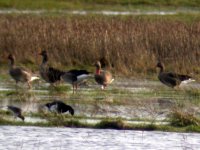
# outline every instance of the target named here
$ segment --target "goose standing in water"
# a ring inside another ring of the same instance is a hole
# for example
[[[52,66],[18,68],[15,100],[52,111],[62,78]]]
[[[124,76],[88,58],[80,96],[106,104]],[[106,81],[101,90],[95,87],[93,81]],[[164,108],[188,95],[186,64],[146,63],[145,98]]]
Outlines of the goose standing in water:
[[[183,75],[171,72],[164,72],[164,65],[160,62],[158,62],[156,66],[157,67],[161,70],[159,70],[158,78],[162,83],[170,87],[175,88],[175,87],[180,85],[182,83],[188,83],[196,80],[192,79],[192,77],[187,75]]]
[[[22,110],[20,108],[13,106],[9,105],[8,107],[7,105],[8,110],[10,110],[13,114],[15,118],[17,117],[23,120],[22,121],[26,120],[25,119],[25,118],[22,114]]]
[[[30,89],[31,87],[31,82],[40,78],[36,76],[32,76],[32,74],[26,70],[22,68],[18,67],[15,67],[15,59],[13,55],[11,54],[8,56],[9,62],[10,60],[9,65],[9,73],[12,78],[16,81],[16,85],[19,82],[27,82],[27,83],[29,87]]]
[[[103,86],[100,88],[105,89],[106,86],[114,81],[114,78],[113,80],[112,75],[109,71],[101,70],[101,64],[98,60],[95,64],[96,68],[95,79],[95,81],[99,84]]]
[[[64,102],[60,101],[56,101],[58,100],[54,101],[50,103],[45,104],[45,107],[47,107],[49,111],[58,113],[62,114],[60,113],[64,113],[68,111],[69,111],[69,112],[73,117],[74,113],[74,109],[69,105],[66,105]]]
[[[89,73],[87,70],[78,70],[74,69],[72,70],[71,70],[65,73],[62,77],[62,79],[66,82],[70,84],[72,84],[73,88],[73,94],[75,90],[77,90],[79,84],[86,80],[90,77],[91,77],[90,71]]]
[[[54,83],[61,80],[61,76],[65,74],[65,72],[63,71],[61,71],[52,67],[49,67],[47,64],[48,58],[47,53],[45,50],[41,52],[40,55],[42,55],[43,59],[41,64],[40,67],[40,74],[43,79],[47,82],[51,84],[55,84]]]

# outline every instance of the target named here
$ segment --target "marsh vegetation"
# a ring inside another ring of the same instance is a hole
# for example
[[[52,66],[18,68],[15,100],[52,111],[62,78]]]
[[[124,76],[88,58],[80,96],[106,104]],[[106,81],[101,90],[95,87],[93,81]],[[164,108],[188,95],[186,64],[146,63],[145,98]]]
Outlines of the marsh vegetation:
[[[86,16],[60,17],[21,15],[17,16],[9,15],[1,15],[0,18],[0,47],[2,58],[7,56],[7,54],[11,52],[17,55],[17,62],[32,68],[33,70],[37,70],[41,60],[38,54],[41,50],[48,50],[50,57],[50,61],[54,66],[67,69],[76,67],[77,68],[86,68],[92,71],[94,70],[93,63],[98,59],[104,57],[108,60],[108,64],[113,72],[114,72],[118,75],[127,75],[147,77],[151,77],[156,74],[155,65],[158,59],[162,60],[166,66],[166,70],[173,70],[182,73],[186,73],[198,78],[199,72],[199,61],[200,21],[199,15],[195,16],[166,16],[165,18],[157,16],[147,17],[149,16],[124,17]],[[5,64],[7,60],[0,60]]]

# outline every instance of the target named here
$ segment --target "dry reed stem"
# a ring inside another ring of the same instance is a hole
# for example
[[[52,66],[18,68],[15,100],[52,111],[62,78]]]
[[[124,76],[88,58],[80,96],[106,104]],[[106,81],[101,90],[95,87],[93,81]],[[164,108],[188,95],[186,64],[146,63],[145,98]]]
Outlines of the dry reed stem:
[[[52,17],[26,16],[16,16],[2,15],[0,18],[0,49],[5,57],[10,51],[17,55],[18,62],[25,63],[27,62],[39,64],[42,60],[38,56],[38,52],[44,49],[48,50],[51,62],[55,66],[89,65],[89,66],[93,64],[95,60],[103,56],[107,58],[112,66],[114,71],[126,75],[143,74],[143,75],[155,73],[155,65],[157,60],[159,59],[163,60],[169,70],[173,70],[185,73],[199,74],[200,70],[199,66],[200,62],[200,21],[195,21],[189,24],[181,21],[162,19],[145,19],[134,17],[121,18],[113,17]],[[175,65],[175,69],[171,67]]]

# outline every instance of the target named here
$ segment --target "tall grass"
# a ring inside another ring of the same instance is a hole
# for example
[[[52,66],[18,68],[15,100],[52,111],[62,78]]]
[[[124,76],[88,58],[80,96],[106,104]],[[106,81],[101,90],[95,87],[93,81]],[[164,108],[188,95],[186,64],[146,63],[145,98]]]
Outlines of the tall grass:
[[[45,17],[21,15],[20,16],[0,15],[0,48],[2,56],[4,57],[11,52],[15,54],[19,63],[26,63],[39,64],[41,60],[37,53],[43,49],[47,50],[50,56],[50,61],[56,66],[84,66],[82,65],[90,66],[99,58],[104,57],[108,60],[110,65],[115,72],[127,75],[140,74],[147,75],[155,72],[155,65],[158,59],[162,60],[166,65],[167,69],[178,71],[184,73],[189,73],[198,74],[200,70],[199,66],[200,62],[200,19],[193,20],[189,23],[181,20],[158,17],[153,18],[143,17],[108,17],[90,16],[84,17],[80,16],[68,17]]]

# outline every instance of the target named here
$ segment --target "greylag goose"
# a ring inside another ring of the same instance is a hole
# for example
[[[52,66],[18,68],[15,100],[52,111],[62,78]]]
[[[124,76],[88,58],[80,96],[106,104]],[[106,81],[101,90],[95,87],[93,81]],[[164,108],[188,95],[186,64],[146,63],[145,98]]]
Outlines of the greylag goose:
[[[90,77],[91,77],[90,71],[89,73],[87,70],[78,70],[74,69],[72,70],[71,70],[65,73],[62,77],[62,79],[66,82],[70,84],[72,84],[73,88],[73,94],[76,88],[76,91],[78,86],[78,85]]]
[[[95,64],[96,68],[95,79],[95,81],[99,84],[103,86],[100,88],[105,89],[106,86],[114,81],[113,77],[112,79],[112,74],[110,72],[105,70],[101,70],[101,64],[98,60]]]
[[[164,65],[160,62],[158,62],[156,66],[157,67],[161,70],[159,70],[158,78],[162,83],[168,86],[173,88],[180,85],[182,83],[188,83],[196,80],[192,79],[192,77],[187,75],[183,75],[171,72],[164,72]]]
[[[30,89],[31,87],[31,82],[40,78],[36,76],[32,76],[32,74],[26,70],[22,68],[18,67],[15,67],[15,59],[13,55],[11,53],[8,57],[9,61],[10,59],[9,68],[9,73],[12,78],[16,81],[16,85],[19,82],[27,82],[27,83],[29,87]]]
[[[70,111],[68,112],[72,115],[74,115],[74,110],[70,105],[66,105],[64,102],[56,100],[57,101],[54,101],[50,103],[45,104],[45,107],[47,107],[49,111],[59,113],[64,113]]]
[[[52,67],[49,67],[47,64],[48,58],[47,53],[45,50],[41,52],[40,55],[42,55],[43,59],[43,60],[40,66],[40,74],[43,79],[47,82],[51,84],[55,83],[56,82],[61,80],[61,76],[65,74],[65,72],[63,71],[61,71]]]
[[[20,108],[13,106],[7,106],[8,110],[10,110],[13,114],[14,116],[19,118],[22,119],[23,122],[25,120],[25,118],[22,114],[22,110]]]

